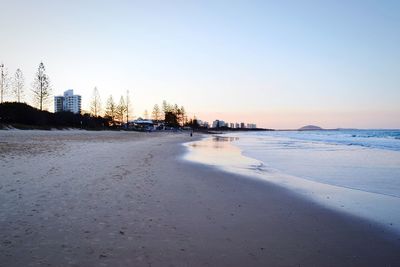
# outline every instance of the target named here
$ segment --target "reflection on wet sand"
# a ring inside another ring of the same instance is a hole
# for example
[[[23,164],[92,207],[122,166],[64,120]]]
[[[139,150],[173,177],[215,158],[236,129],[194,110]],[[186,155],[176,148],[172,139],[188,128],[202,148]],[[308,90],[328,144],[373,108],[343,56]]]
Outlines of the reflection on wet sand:
[[[189,153],[184,156],[187,160],[204,163],[210,165],[221,167],[231,167],[243,169],[247,169],[252,166],[260,166],[260,162],[256,160],[243,156],[240,149],[232,144],[232,142],[239,140],[239,137],[214,136],[186,144],[189,149]]]
[[[214,136],[213,139],[213,141],[218,142],[231,142],[239,140],[239,137],[235,137],[221,136]]]
[[[190,147],[197,148],[201,147],[203,148],[207,147],[211,147],[214,149],[229,149],[233,148],[231,144],[226,144],[228,143],[239,140],[239,137],[234,137],[216,136],[211,137],[211,138],[197,142],[193,142],[188,144]]]

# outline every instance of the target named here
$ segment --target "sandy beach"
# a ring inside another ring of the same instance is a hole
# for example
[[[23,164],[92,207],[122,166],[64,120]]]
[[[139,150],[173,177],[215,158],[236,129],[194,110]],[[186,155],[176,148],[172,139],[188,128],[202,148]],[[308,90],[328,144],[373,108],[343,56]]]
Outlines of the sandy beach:
[[[400,237],[396,237],[368,221],[331,211],[273,184],[223,172],[213,168],[185,161],[181,158],[187,149],[181,144],[201,137],[178,133],[96,132],[79,131],[0,131],[0,266],[226,266],[400,266]]]

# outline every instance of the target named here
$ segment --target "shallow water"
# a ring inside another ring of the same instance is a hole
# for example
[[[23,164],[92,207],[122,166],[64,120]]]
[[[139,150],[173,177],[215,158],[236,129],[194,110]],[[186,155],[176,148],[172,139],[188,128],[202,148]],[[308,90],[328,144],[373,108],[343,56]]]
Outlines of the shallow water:
[[[359,145],[355,145],[351,136],[373,136],[362,130],[358,135],[355,130],[345,134],[340,131],[330,131],[326,133],[304,132],[288,132],[236,134],[237,141],[235,145],[239,147],[244,155],[260,160],[268,166],[288,174],[317,182],[375,193],[400,197],[400,151],[394,150],[400,144],[400,140],[386,137],[383,133],[374,137],[357,137]]]
[[[359,216],[384,225],[395,232],[400,233],[400,152],[391,149],[373,148],[365,146],[351,145],[315,140],[310,137],[299,139],[288,137],[284,132],[279,134],[273,133],[237,133],[215,137],[209,137],[202,140],[186,144],[189,151],[184,157],[189,160],[217,167],[229,172],[245,175],[252,178],[266,180],[288,188],[292,191],[327,207],[344,212]],[[301,133],[304,138],[306,133]]]

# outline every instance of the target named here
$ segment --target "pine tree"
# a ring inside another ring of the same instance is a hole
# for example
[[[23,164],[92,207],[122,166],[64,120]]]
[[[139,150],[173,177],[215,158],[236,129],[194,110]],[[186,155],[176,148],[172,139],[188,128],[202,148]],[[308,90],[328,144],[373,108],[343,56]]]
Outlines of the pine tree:
[[[184,126],[186,123],[186,114],[185,110],[183,106],[181,106],[180,111],[180,115],[179,119],[182,126]]]
[[[171,107],[167,102],[166,100],[163,100],[162,106],[162,110],[164,119],[165,121],[165,117],[167,113],[171,111]]]
[[[16,71],[14,78],[13,89],[13,93],[17,100],[17,102],[21,102],[22,96],[23,98],[24,86],[24,77],[22,72],[21,69],[18,68]]]
[[[155,104],[153,108],[152,114],[152,118],[154,121],[158,121],[161,120],[161,112],[159,107],[158,104]]]
[[[97,88],[98,87],[94,87],[91,104],[90,108],[91,110],[92,115],[96,117],[99,116],[100,116],[101,108],[101,100],[99,92]]]
[[[123,96],[121,96],[120,101],[117,107],[116,112],[116,116],[118,121],[122,124],[123,124],[125,112],[126,112],[126,105]]]
[[[131,110],[131,103],[129,95],[129,90],[127,90],[126,99],[126,123],[130,122],[129,121],[129,118]]]
[[[113,99],[112,95],[110,95],[107,101],[105,113],[105,116],[109,117],[111,120],[113,124],[116,116],[116,111],[117,107]]]
[[[3,103],[5,94],[7,93],[8,88],[9,84],[8,81],[8,73],[7,68],[3,65],[5,64],[0,64],[0,103]]]
[[[43,109],[47,104],[47,102],[51,94],[51,91],[50,80],[47,74],[46,75],[46,70],[44,65],[43,62],[41,62],[35,75],[33,86],[34,99],[40,110],[44,110]]]

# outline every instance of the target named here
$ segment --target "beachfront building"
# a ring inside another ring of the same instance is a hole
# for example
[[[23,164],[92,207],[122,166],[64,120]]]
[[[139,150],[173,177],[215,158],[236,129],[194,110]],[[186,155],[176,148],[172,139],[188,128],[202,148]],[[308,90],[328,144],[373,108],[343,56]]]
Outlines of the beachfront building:
[[[73,93],[73,89],[68,89],[70,90],[65,91],[63,96],[55,96],[54,99],[54,112],[69,111],[78,114],[82,113],[81,112],[81,96],[79,95],[74,95]]]
[[[199,119],[198,118],[197,122],[200,127],[209,128],[209,123],[207,121],[203,121]]]
[[[249,123],[247,124],[247,128],[252,129],[253,129],[257,128],[256,125],[257,124]]]
[[[222,120],[218,120],[218,119],[214,121],[213,120],[212,128],[217,128],[221,127],[226,126],[225,122]]]
[[[62,96],[55,96],[54,99],[54,112],[58,112],[63,111],[63,102],[64,97]]]
[[[127,125],[127,128],[131,130],[144,131],[153,131],[160,127],[160,126],[164,124],[156,122],[152,120],[147,119],[143,119],[139,117],[138,119],[129,121]]]

